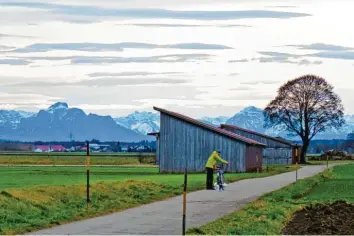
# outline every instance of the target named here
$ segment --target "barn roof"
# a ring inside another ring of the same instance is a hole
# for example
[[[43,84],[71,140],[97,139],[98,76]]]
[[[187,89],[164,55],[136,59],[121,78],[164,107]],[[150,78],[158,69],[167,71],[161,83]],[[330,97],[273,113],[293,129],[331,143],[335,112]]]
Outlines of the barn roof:
[[[242,136],[222,129],[205,123],[189,117],[181,114],[156,107],[153,107],[154,110],[161,112],[178,119],[186,122],[200,127],[211,131],[228,137],[242,142],[247,144],[261,146],[266,146],[266,145],[251,139]]]
[[[159,132],[150,132],[152,133],[147,133],[147,135],[154,136],[160,135],[159,134]]]
[[[246,132],[252,134],[260,136],[264,138],[279,142],[287,145],[295,146],[296,145],[286,140],[270,136],[263,134],[250,130],[242,128],[238,126],[226,124],[221,124],[220,127],[223,128],[229,128],[238,130]]]

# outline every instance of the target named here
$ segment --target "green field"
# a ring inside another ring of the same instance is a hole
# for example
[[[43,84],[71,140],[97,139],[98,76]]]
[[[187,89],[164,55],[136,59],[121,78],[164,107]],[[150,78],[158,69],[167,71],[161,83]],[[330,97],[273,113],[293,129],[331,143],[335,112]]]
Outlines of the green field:
[[[0,156],[0,164],[7,165],[44,165],[84,165],[86,161],[86,155],[73,155],[69,153],[57,154],[49,153],[51,154],[6,154],[6,156],[3,152]],[[124,153],[108,154],[96,154],[90,156],[90,163],[93,165],[127,165],[150,164],[155,164],[155,154],[148,153],[144,154],[129,153],[129,154]]]
[[[202,227],[189,229],[188,234],[201,234],[216,235],[214,234],[225,235],[229,234],[238,235],[280,235],[282,229],[291,218],[292,214],[296,211],[302,209],[306,206],[312,203],[322,203],[333,202],[337,200],[343,200],[354,203],[354,164],[347,164],[334,167],[319,174],[314,177],[301,180],[282,189],[265,195],[258,200],[247,205],[241,210],[221,218]]]
[[[40,166],[38,167],[0,167],[0,171],[2,174],[2,180],[0,183],[0,189],[21,188],[39,185],[48,185],[52,186],[57,185],[77,185],[86,183],[86,167],[50,167]],[[128,168],[130,167],[90,167],[90,182],[93,184],[104,181],[105,182],[109,182],[120,181],[129,179],[144,180],[155,180],[164,177],[158,175],[158,168],[154,167]],[[176,175],[171,177],[179,178]],[[170,176],[165,176],[166,178]]]
[[[333,163],[340,164],[347,164],[354,163],[354,161],[352,160],[330,160],[329,159],[328,164],[335,164]],[[312,161],[307,161],[307,164],[312,165],[326,165],[327,163],[327,161],[323,161],[311,160]]]
[[[311,202],[333,202],[337,200],[345,200],[354,203],[354,164],[348,165],[338,166],[334,168],[333,174],[332,178],[326,180],[319,185],[314,188],[310,194],[301,199],[304,201]]]
[[[55,152],[47,153],[19,152],[0,152],[0,165],[84,165],[86,161],[86,152],[66,153]],[[93,153],[90,155],[91,165],[136,165],[147,164],[151,165],[156,163],[156,157],[155,153]],[[310,164],[326,164],[326,161],[321,161],[313,160],[307,162]],[[343,161],[338,160],[334,161],[329,161],[329,163],[349,162],[351,161]]]
[[[86,167],[48,167],[44,166],[30,167],[18,167],[10,166],[8,167],[0,167],[1,176],[0,189],[5,189],[22,188],[41,185],[78,185],[86,183]],[[128,180],[152,181],[164,184],[180,185],[183,184],[183,174],[158,174],[158,167],[90,167],[90,182],[93,184],[101,182],[114,182]],[[268,172],[258,173],[226,173],[225,178],[229,181],[254,177],[262,177],[284,172],[288,170],[285,166],[271,166]],[[205,179],[205,174],[189,174],[188,183],[189,186],[194,186],[196,185],[203,186]],[[290,166],[289,170],[293,170],[296,168],[294,166]]]
[[[0,189],[0,234],[19,234],[64,223],[118,211],[174,196],[182,194],[183,185],[183,174],[158,174],[158,168],[94,167],[90,168],[92,173],[90,190],[91,202],[88,212],[86,209],[86,175],[84,167],[51,167],[41,166],[39,167],[0,167],[1,174]],[[269,172],[257,173],[225,173],[226,182],[233,182],[241,179],[263,177],[294,170],[296,166],[271,166]],[[205,188],[205,174],[188,174],[188,191],[193,191]]]
[[[5,156],[86,156],[86,152],[37,152],[0,152],[0,156],[4,155]],[[93,156],[125,156],[125,157],[142,155],[145,156],[155,156],[155,153],[146,153],[126,152],[116,152],[112,153],[106,152],[91,152],[90,155]]]

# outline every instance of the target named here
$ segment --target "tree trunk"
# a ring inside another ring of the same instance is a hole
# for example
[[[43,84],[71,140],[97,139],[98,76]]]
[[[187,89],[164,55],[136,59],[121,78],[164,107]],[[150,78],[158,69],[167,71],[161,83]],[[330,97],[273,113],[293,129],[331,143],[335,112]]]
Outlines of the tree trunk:
[[[301,164],[306,164],[306,156],[307,152],[310,142],[309,140],[305,139],[303,141],[303,146],[301,150],[300,163]]]

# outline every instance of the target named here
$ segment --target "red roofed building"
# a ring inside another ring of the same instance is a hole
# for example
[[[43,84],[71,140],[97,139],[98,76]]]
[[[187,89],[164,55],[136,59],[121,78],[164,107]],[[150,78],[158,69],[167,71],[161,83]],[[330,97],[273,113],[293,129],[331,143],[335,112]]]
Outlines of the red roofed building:
[[[36,145],[34,149],[35,152],[50,152],[50,145]]]
[[[55,152],[65,152],[66,150],[66,148],[64,146],[60,145],[51,145],[51,150]]]
[[[60,145],[36,145],[34,149],[35,152],[64,152],[66,150],[64,146]]]

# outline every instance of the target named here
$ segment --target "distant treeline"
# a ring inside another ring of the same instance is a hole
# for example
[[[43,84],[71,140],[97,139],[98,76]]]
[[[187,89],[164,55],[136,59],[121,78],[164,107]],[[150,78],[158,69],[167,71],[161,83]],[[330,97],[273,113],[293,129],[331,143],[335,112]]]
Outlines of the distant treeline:
[[[327,151],[336,149],[337,150],[345,151],[349,153],[354,153],[354,140],[348,140],[350,139],[345,140],[341,139],[343,140],[315,140],[311,141],[311,142],[308,153],[319,154]]]

